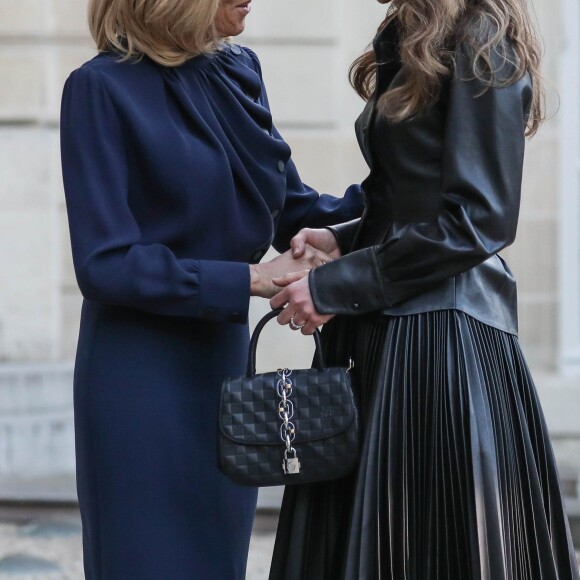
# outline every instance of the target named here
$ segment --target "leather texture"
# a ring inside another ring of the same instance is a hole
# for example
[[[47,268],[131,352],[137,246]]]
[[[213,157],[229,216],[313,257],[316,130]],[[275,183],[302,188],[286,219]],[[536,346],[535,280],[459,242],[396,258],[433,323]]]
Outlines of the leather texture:
[[[282,421],[279,414],[280,398],[277,387],[281,377],[278,372],[256,374],[251,372],[255,367],[255,348],[258,336],[265,323],[279,312],[275,311],[266,316],[259,324],[252,337],[247,375],[226,379],[223,385],[220,409],[220,438],[219,445],[220,467],[224,474],[237,483],[254,486],[287,485],[320,481],[342,477],[352,470],[357,461],[359,442],[358,417],[348,369],[342,367],[293,370],[288,377],[292,383],[292,393],[289,397],[293,411],[290,419],[296,428],[295,439],[291,442],[300,463],[300,473],[284,474],[283,463],[286,446],[281,437]]]
[[[373,171],[364,186],[368,208],[361,222],[334,228],[340,244],[352,238],[351,254],[313,271],[309,280],[317,309],[361,316],[335,316],[323,330],[323,344],[328,366],[352,356],[356,364],[351,374],[359,406],[362,437],[359,465],[351,474],[339,480],[285,489],[269,580],[579,580],[578,567],[547,428],[531,375],[515,335],[515,281],[496,253],[513,239],[518,214],[525,117],[531,92],[529,78],[483,93],[480,82],[464,79],[469,52],[463,45],[457,57],[457,75],[442,92],[440,103],[414,119],[394,126],[375,117],[372,101],[358,123],[360,141]],[[375,42],[379,64],[378,94],[401,79],[394,45],[395,31],[390,27]]]
[[[352,247],[362,218],[357,218],[347,222],[325,227],[332,232],[337,240],[342,256],[348,253]]]
[[[322,333],[329,366],[351,355],[357,363],[351,374],[359,408],[362,437],[359,466],[346,478],[312,485],[286,487],[269,580],[579,580],[578,569],[548,431],[534,384],[516,337],[490,327],[455,309],[400,317],[335,317]]]
[[[333,227],[344,257],[310,272],[310,288],[318,313],[352,315],[380,311],[387,315],[404,315],[450,308],[462,310],[480,321],[510,333],[517,334],[517,300],[516,284],[510,269],[496,254],[512,243],[515,237],[519,212],[526,122],[533,94],[529,74],[508,86],[488,87],[470,73],[473,51],[465,44],[458,45],[454,77],[443,86],[440,100],[415,118],[401,123],[392,123],[376,112],[376,96],[401,82],[403,75],[397,52],[397,29],[393,23],[374,41],[378,59],[377,90],[356,123],[357,138],[371,171],[363,186],[367,208],[361,219]],[[494,53],[494,64],[499,70],[495,82],[500,85],[511,73],[509,64],[500,64],[501,54]]]

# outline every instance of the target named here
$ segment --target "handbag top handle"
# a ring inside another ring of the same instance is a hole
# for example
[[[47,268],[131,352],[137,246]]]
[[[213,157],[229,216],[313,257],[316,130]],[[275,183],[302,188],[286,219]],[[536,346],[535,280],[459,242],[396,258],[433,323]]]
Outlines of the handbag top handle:
[[[247,375],[250,378],[256,375],[256,357],[257,345],[260,334],[263,329],[268,322],[279,315],[284,309],[280,308],[272,311],[263,317],[258,323],[251,337],[248,360]],[[316,368],[321,371],[325,369],[321,345],[320,331],[317,328],[313,336],[315,341],[316,347],[315,357],[314,357]]]

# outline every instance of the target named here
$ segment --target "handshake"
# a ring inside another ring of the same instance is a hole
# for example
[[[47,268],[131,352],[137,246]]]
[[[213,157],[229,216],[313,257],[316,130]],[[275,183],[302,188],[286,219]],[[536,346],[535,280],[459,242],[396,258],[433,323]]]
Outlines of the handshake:
[[[251,281],[251,295],[271,299],[286,286],[307,276],[310,270],[340,257],[340,251],[334,234],[329,229],[314,229],[304,228],[291,241],[291,249],[268,262],[250,265]]]

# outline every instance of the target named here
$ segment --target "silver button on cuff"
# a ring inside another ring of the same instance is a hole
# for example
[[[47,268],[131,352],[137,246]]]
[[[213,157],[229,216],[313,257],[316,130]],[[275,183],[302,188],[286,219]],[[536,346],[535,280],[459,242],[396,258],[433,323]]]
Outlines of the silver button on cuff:
[[[278,163],[278,169],[280,173],[284,173],[286,170],[286,164],[282,161],[280,160]]]

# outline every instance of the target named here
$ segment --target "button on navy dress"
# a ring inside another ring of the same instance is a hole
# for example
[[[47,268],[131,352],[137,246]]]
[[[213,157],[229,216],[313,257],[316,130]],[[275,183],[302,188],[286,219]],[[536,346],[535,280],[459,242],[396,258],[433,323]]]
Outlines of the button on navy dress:
[[[243,373],[248,341],[247,317],[250,292],[249,262],[258,262],[272,244],[281,252],[301,227],[318,227],[351,219],[363,213],[360,187],[352,186],[342,200],[319,194],[302,184],[290,157],[290,149],[273,126],[257,58],[250,50],[228,45],[214,55],[197,57],[176,68],[165,68],[144,57],[138,62],[120,62],[115,55],[102,53],[73,73],[65,85],[62,108],[62,162],[75,270],[84,297],[74,383],[78,490],[83,522],[85,573],[88,580],[226,580],[243,578],[256,500],[256,489],[236,486],[217,470],[217,414],[222,378]]]

